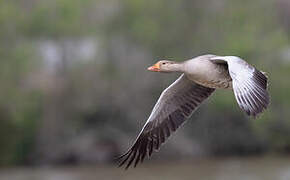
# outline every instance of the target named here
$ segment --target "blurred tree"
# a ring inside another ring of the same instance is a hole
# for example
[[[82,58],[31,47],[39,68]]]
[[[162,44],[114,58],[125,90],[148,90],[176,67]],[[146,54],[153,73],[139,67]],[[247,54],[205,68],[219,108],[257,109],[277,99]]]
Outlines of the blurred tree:
[[[175,59],[179,61],[202,54],[213,53],[224,55],[229,54],[241,56],[269,74],[271,98],[271,108],[255,121],[248,121],[240,111],[231,92],[217,92],[212,99],[193,115],[192,124],[184,127],[185,133],[177,137],[178,141],[172,141],[169,150],[171,154],[182,153],[178,143],[185,142],[188,149],[184,155],[195,155],[191,147],[198,145],[205,151],[215,155],[260,153],[267,150],[288,151],[290,146],[289,95],[290,86],[287,79],[290,70],[289,35],[289,26],[286,22],[289,8],[285,0],[274,1],[270,0],[244,1],[215,0],[205,1],[198,0],[190,1],[114,0],[50,0],[23,0],[0,1],[0,132],[0,165],[37,162],[44,163],[100,162],[109,160],[121,149],[125,148],[141,128],[160,93],[177,75],[159,75],[147,73],[144,68],[160,58]],[[93,55],[88,58],[75,55],[83,53],[83,49],[91,49]],[[42,54],[47,54],[51,61],[55,62],[50,72],[47,67],[49,63]]]

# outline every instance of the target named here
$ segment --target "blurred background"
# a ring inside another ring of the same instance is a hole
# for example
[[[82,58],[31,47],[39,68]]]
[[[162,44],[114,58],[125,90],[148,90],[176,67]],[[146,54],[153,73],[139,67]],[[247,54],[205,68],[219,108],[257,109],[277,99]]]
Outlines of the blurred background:
[[[137,179],[231,179],[290,179],[290,95],[290,0],[245,0],[241,1],[219,0],[182,0],[176,1],[158,0],[0,0],[0,173],[0,180],[20,180]],[[163,89],[177,78],[180,74],[160,74],[147,72],[146,68],[161,58],[180,61],[207,53],[240,56],[258,68],[268,73],[270,85],[271,103],[269,109],[257,119],[249,119],[239,108],[232,93],[228,91],[217,91],[169,140],[152,158],[136,168],[125,171],[117,168],[114,158],[126,151],[133,142],[149,115],[153,106]]]

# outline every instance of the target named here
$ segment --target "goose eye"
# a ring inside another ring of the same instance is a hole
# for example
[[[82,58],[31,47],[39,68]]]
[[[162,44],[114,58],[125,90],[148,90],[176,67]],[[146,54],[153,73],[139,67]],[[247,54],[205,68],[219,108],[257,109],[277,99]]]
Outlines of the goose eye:
[[[167,63],[163,62],[162,65],[165,65]]]

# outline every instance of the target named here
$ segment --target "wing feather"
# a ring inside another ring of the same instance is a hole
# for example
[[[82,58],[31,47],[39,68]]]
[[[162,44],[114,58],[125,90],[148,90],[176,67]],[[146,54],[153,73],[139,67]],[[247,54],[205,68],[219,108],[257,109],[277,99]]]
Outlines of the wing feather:
[[[240,58],[235,56],[217,56],[210,59],[216,63],[227,63],[228,65],[229,73],[233,81],[233,88],[236,99],[241,109],[242,109],[249,115],[255,117],[265,109],[266,109],[269,104],[269,95],[267,89],[268,83],[268,79],[264,72],[258,70]]]
[[[166,89],[164,90],[156,104],[153,109],[151,114],[137,138],[132,146],[125,154],[120,157],[120,162],[119,166],[123,166],[126,162],[126,169],[130,167],[133,162],[135,167],[147,157],[151,156],[153,151],[158,151],[160,147],[178,127],[180,127],[184,122],[194,111],[200,104],[203,101],[211,95],[214,89],[205,87],[190,81],[183,73],[177,80]]]

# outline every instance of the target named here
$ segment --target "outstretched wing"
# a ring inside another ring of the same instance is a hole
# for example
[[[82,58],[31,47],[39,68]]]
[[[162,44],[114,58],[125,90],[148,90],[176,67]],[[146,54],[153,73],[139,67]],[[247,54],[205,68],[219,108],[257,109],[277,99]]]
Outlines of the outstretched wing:
[[[134,168],[141,161],[142,163],[146,155],[150,157],[154,149],[156,152],[160,147],[171,134],[173,132],[182,124],[205,99],[211,95],[214,89],[205,87],[190,81],[183,73],[177,80],[166,89],[164,90],[153,109],[149,118],[135,141],[133,145],[125,154],[120,157],[121,161],[119,165],[120,166],[124,165],[127,161],[126,170],[134,161]]]
[[[253,116],[255,117],[265,109],[266,109],[269,103],[269,95],[267,91],[267,76],[262,72],[258,70],[240,58],[235,56],[217,56],[212,58],[211,57],[211,61],[217,63],[227,63],[228,65],[229,73],[232,79],[234,93],[237,101],[241,109],[243,109],[249,116]]]

